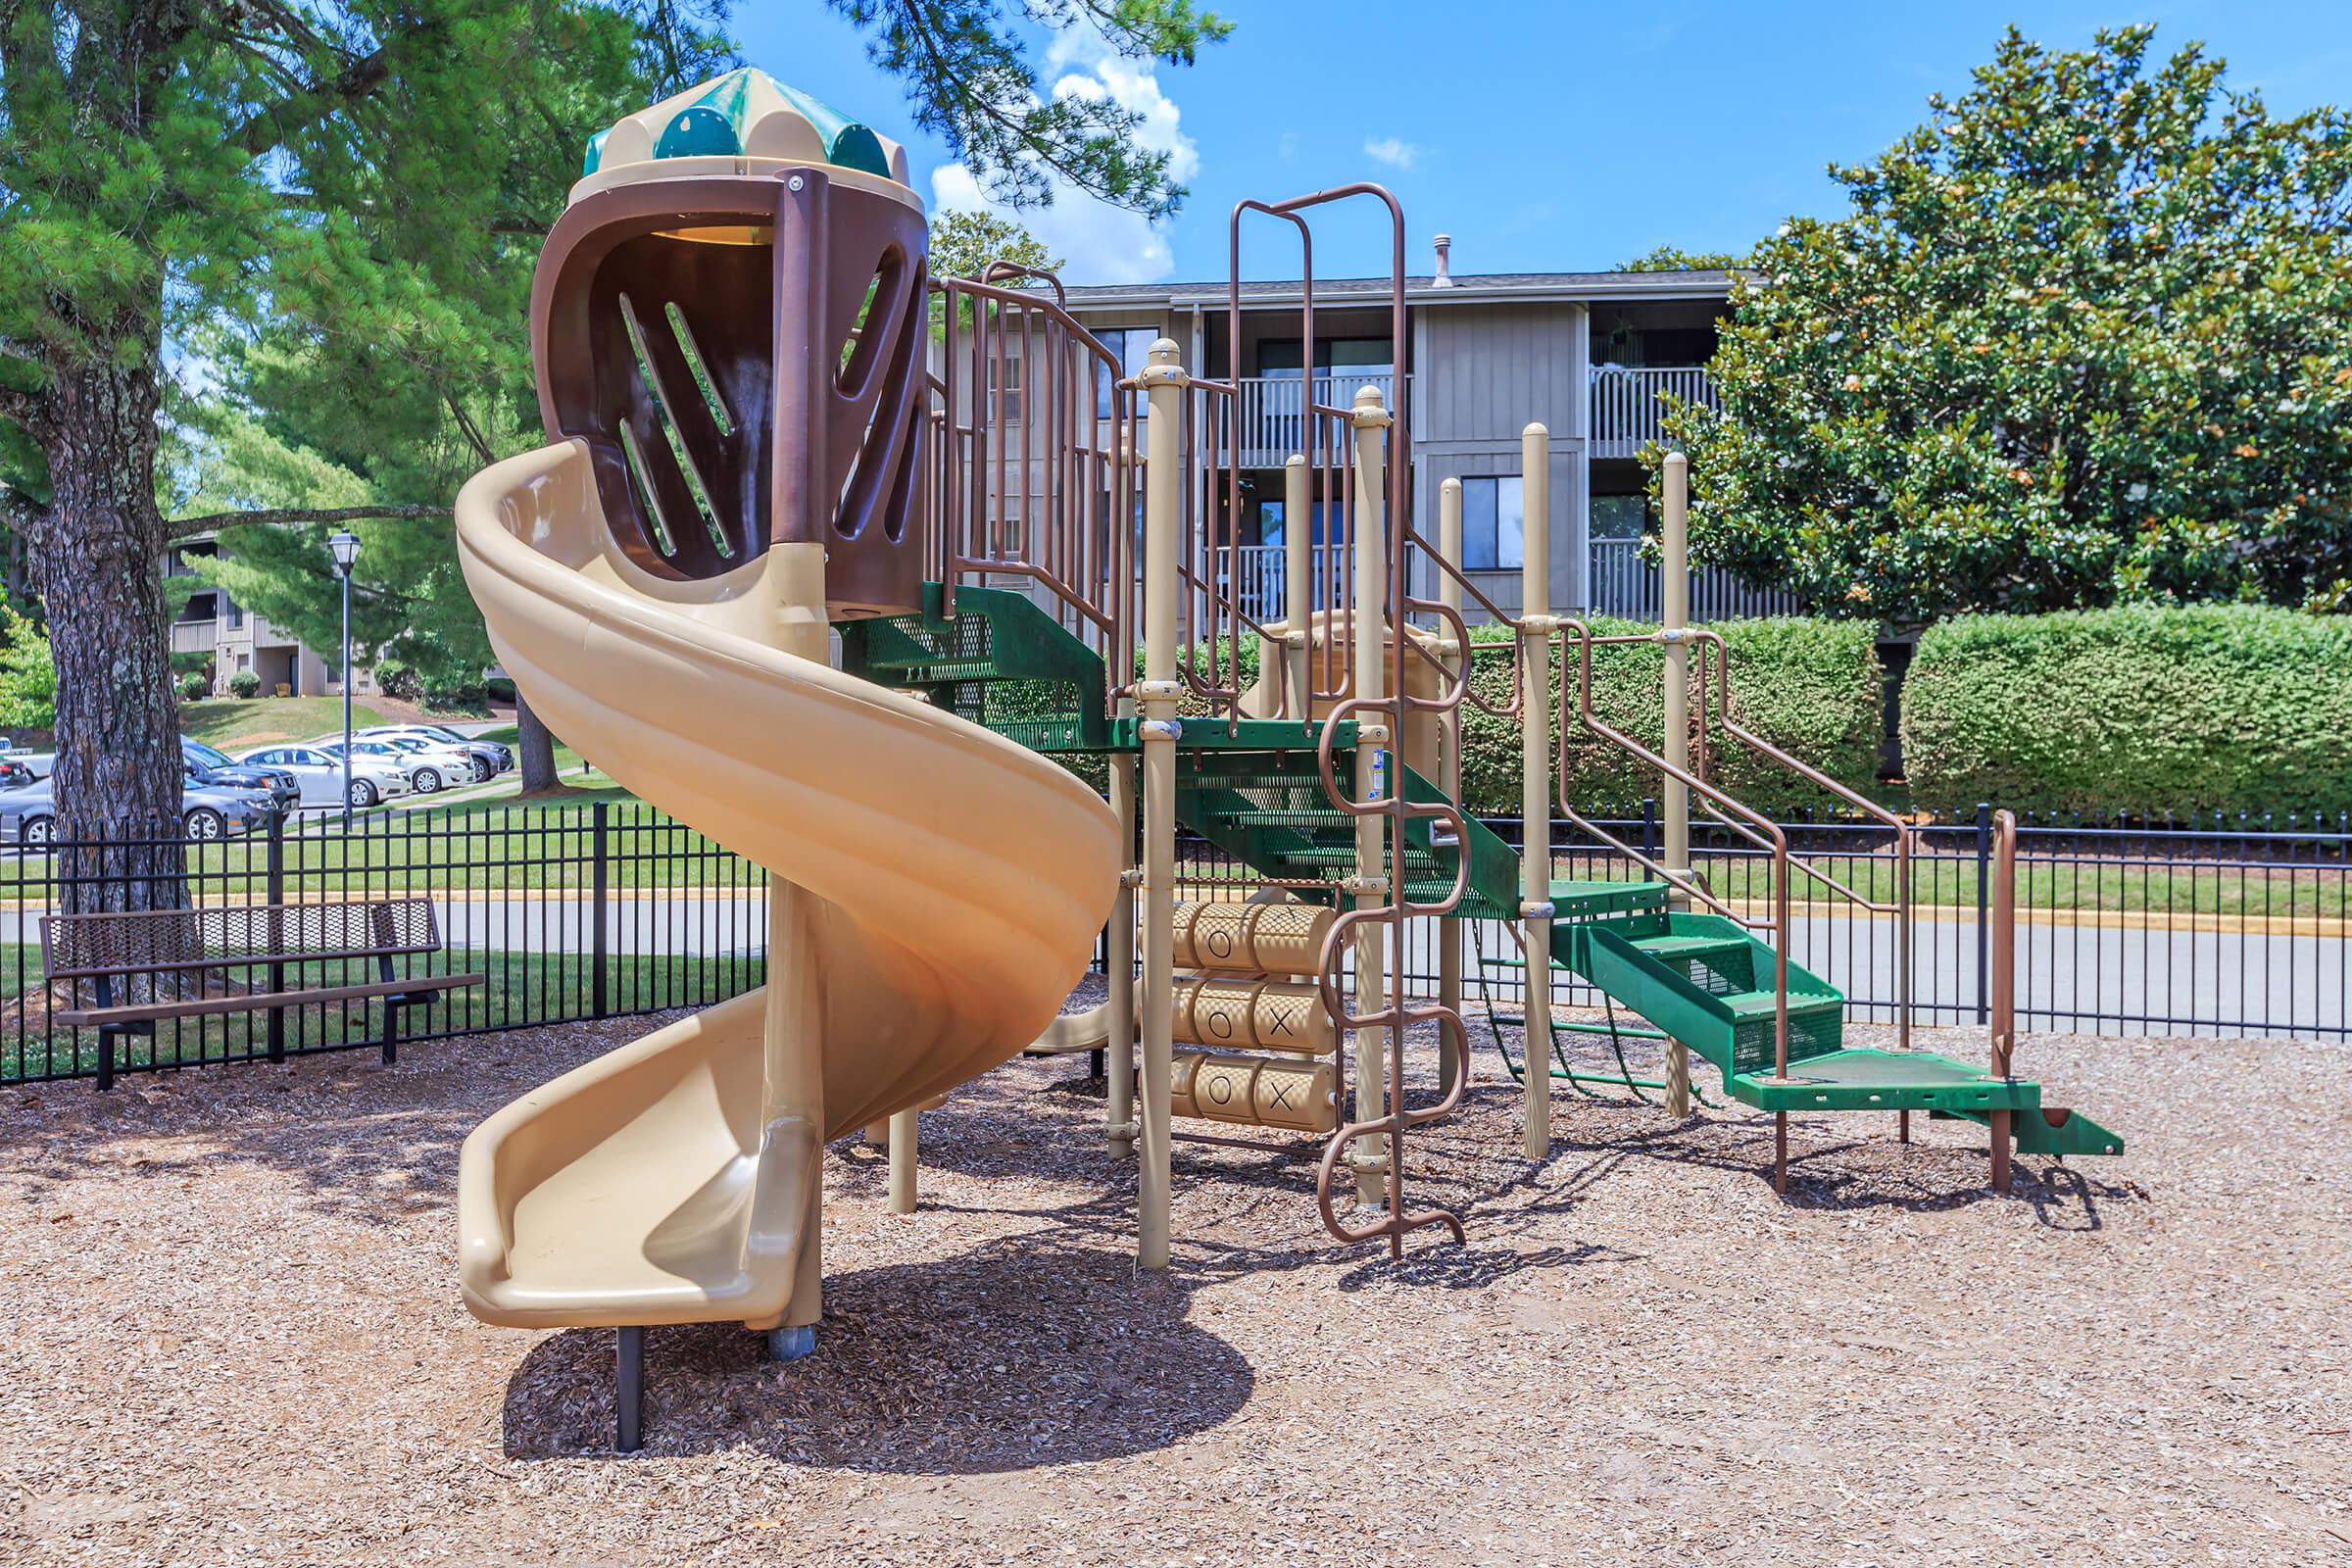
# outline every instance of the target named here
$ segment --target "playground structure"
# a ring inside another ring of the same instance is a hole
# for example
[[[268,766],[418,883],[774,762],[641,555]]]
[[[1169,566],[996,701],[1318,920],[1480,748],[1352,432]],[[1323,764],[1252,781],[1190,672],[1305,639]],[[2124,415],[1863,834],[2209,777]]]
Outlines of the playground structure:
[[[1897,927],[1908,972],[1910,886],[1877,903],[1790,854],[1780,829],[1709,781],[1709,728],[1806,777],[1892,834],[1906,869],[1911,827],[1741,727],[1722,639],[1686,623],[1681,460],[1666,468],[1667,621],[1657,633],[1607,638],[1550,609],[1546,529],[1526,531],[1523,609],[1505,614],[1462,572],[1460,486],[1441,485],[1437,541],[1412,527],[1409,416],[1367,387],[1347,409],[1307,403],[1286,477],[1289,517],[1327,508],[1327,550],[1292,527],[1281,619],[1244,615],[1213,566],[1238,558],[1239,470],[1219,464],[1237,388],[1191,372],[1164,338],[1133,377],[1059,306],[1054,279],[995,266],[977,280],[928,277],[922,214],[895,145],[750,71],[633,115],[600,138],[540,263],[531,318],[549,446],[483,470],[459,497],[460,555],[501,659],[536,711],[615,780],[770,871],[768,985],[572,1071],[497,1113],[467,1139],[460,1174],[461,1276],[467,1307],[490,1323],[619,1329],[620,1447],[635,1446],[645,1325],[741,1320],[784,1357],[808,1352],[821,1308],[822,1147],[859,1126],[890,1144],[893,1207],[913,1206],[919,1108],[1025,1049],[1104,1053],[1107,1138],[1139,1161],[1138,1261],[1167,1264],[1175,1125],[1320,1141],[1316,1200],[1334,1237],[1388,1245],[1460,1217],[1407,1200],[1406,1139],[1455,1107],[1470,1076],[1456,924],[1437,998],[1413,996],[1395,955],[1409,920],[1494,920],[1515,934],[1531,1000],[1564,967],[1655,1026],[1668,1106],[1689,1112],[1692,1052],[1716,1068],[1728,1098],[1776,1116],[1775,1188],[1785,1190],[1789,1112],[1917,1109],[1986,1125],[1997,1188],[2012,1151],[2113,1153],[2121,1141],[2012,1076],[2007,941],[2015,833],[2001,833],[1990,1066],[1910,1050],[1907,992],[1893,1051],[1843,1045],[1844,999],[1788,959],[1790,879],[1805,875]],[[1460,728],[1475,658],[1508,657],[1523,743],[1523,820],[1540,833],[1555,808],[1638,871],[1639,880],[1561,880],[1460,808]],[[1576,724],[1630,753],[1664,779],[1664,848],[1648,857],[1555,800],[1555,745]],[[1592,649],[1615,641],[1663,647],[1666,743],[1652,753],[1593,711]],[[1287,223],[1301,243],[1301,341],[1315,345],[1311,213],[1337,201],[1378,202],[1391,220],[1393,342],[1406,342],[1403,214],[1377,185],[1235,209],[1233,317],[1245,220]],[[1771,852],[1767,908],[1718,895],[1691,866],[1692,809]],[[1526,1157],[1548,1151],[1554,1019],[1530,1004],[1521,1067]],[[1236,870],[1180,900],[1174,847],[1180,827],[1222,850]],[[1104,933],[1109,996],[1092,1014],[1057,1016]],[[1407,1040],[1425,1024],[1439,1037],[1439,1092],[1407,1096]],[[1522,433],[1528,517],[1546,518],[1547,433]],[[1514,636],[1474,644],[1464,596]],[[1102,758],[1108,804],[1059,764]]]

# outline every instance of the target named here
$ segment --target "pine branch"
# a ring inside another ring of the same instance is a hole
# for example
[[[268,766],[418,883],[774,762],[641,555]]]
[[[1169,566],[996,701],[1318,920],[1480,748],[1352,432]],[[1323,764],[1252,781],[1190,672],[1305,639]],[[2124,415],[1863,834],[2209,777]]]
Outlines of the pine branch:
[[[453,416],[461,436],[472,449],[479,463],[486,466],[497,461],[494,448],[454,395],[445,395],[445,405]]]
[[[232,526],[341,522],[368,520],[431,520],[449,517],[453,510],[446,506],[416,505],[393,505],[318,509],[286,508],[223,512],[173,520],[168,525],[175,531],[165,543],[166,550],[174,549],[199,540],[205,534]]]
[[[333,79],[291,94],[228,130],[223,141],[242,148],[250,157],[260,158],[281,144],[291,132],[325,119],[373,93],[390,76],[391,57],[389,44],[349,62]]]

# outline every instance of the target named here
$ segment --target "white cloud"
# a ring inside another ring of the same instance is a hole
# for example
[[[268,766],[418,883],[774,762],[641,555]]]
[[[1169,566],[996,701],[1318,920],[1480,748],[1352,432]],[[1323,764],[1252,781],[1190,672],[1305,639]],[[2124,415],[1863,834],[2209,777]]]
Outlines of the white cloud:
[[[1380,138],[1367,138],[1362,147],[1364,154],[1379,162],[1401,171],[1410,171],[1421,157],[1422,148],[1393,135]]]
[[[1022,223],[1054,255],[1065,259],[1064,279],[1079,284],[1149,282],[1167,277],[1174,270],[1172,254],[1161,229],[1144,217],[1088,195],[1058,176],[1049,177],[1054,202],[1049,207],[1017,213],[990,199],[968,168],[949,164],[931,172],[931,195],[937,210],[989,210]],[[1045,55],[1046,70],[1060,73],[1052,89],[1054,95],[1114,102],[1138,117],[1133,135],[1141,147],[1169,155],[1168,175],[1179,183],[1193,178],[1199,171],[1198,145],[1180,130],[1180,107],[1160,90],[1152,62],[1122,58],[1091,27],[1079,25],[1057,35]]]

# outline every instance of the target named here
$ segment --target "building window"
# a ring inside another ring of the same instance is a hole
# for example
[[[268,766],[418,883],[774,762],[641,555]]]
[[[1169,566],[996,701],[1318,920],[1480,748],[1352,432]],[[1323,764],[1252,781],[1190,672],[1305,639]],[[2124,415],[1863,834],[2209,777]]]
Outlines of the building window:
[[[1523,481],[1519,475],[1462,478],[1463,533],[1463,565],[1468,569],[1491,570],[1517,569],[1523,565],[1524,528]]]
[[[1118,360],[1121,369],[1115,376],[1107,366],[1097,361],[1097,417],[1104,420],[1113,416],[1116,404],[1116,380],[1136,377],[1149,364],[1150,347],[1161,334],[1156,327],[1104,328],[1094,335]],[[1139,397],[1133,400],[1136,416],[1148,417],[1148,400]]]
[[[241,607],[231,598],[224,594],[220,597],[226,627],[231,630],[241,629],[244,623],[244,613]]]
[[[1009,355],[1002,360],[991,358],[988,362],[988,385],[996,421],[1001,424],[1018,423],[1022,417],[1022,361]]]

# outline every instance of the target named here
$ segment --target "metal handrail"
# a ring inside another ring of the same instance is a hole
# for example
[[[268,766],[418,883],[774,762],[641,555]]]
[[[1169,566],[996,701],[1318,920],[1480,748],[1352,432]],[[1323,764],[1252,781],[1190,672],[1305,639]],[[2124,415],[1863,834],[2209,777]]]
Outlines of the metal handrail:
[[[1579,715],[1587,728],[1618,748],[1754,825],[1773,858],[1773,915],[1769,921],[1748,917],[1714,896],[1693,874],[1665,867],[1582,816],[1567,801],[1568,687],[1562,681],[1556,785],[1562,813],[1577,826],[1747,929],[1775,932],[1775,1078],[1788,1077],[1789,877],[1787,836],[1780,826],[1690,770],[1679,767],[1598,718],[1592,702],[1592,652],[1595,644],[1640,643],[1654,640],[1650,635],[1595,637],[1588,623],[1575,617],[1560,617],[1560,633],[1575,632],[1579,646]],[[1548,832],[1544,853],[1549,854]]]
[[[1987,1012],[1990,1034],[1990,1072],[2003,1079],[2011,1075],[2016,1042],[2015,996],[2016,875],[2019,830],[2015,812],[2005,808],[1993,812],[1991,846],[1993,883],[1989,898],[1991,924],[1989,937]]]
[[[1132,529],[1117,523],[1134,511],[1133,382],[1121,379],[1123,365],[1066,307],[1066,292],[1053,271],[1001,262],[991,263],[980,279],[932,279],[931,290],[944,300],[944,375],[928,377],[941,406],[935,413],[942,449],[938,480],[926,509],[936,517],[944,613],[955,616],[956,583],[970,576],[1016,575],[1035,581],[1076,616],[1075,626],[1100,636],[1105,655],[1104,710],[1133,682],[1113,651],[1130,646],[1135,617]],[[1011,386],[1009,370],[1017,366],[1023,407],[1017,448],[1006,439],[1007,420],[994,405]],[[1016,468],[1022,505],[1017,548],[1006,548],[1006,481]],[[1121,393],[1107,420],[1094,413],[1090,373],[1110,377]],[[1054,297],[1003,284],[1024,279],[1046,283]],[[970,385],[958,387],[957,366],[969,367]],[[968,329],[960,318],[966,300],[973,306]],[[1043,504],[1035,516],[1027,515],[1032,495]],[[966,397],[971,401],[968,423],[958,414]]]
[[[1706,769],[1705,736],[1708,728],[1708,649],[1713,648],[1720,721],[1726,733],[1780,766],[1843,801],[1894,832],[1896,889],[1891,903],[1875,902],[1798,858],[1792,862],[1807,874],[1870,912],[1892,914],[1897,920],[1897,1049],[1909,1050],[1912,1018],[1912,975],[1915,933],[1913,874],[1917,836],[1915,825],[1742,726],[1733,716],[1730,654],[1722,635],[1708,628],[1690,628],[1680,633],[1694,643],[1698,658],[1698,720],[1700,772]]]

